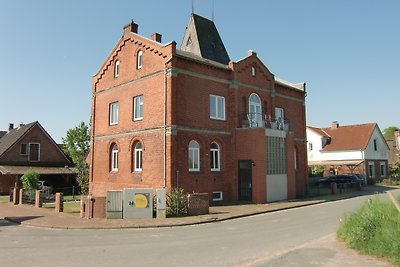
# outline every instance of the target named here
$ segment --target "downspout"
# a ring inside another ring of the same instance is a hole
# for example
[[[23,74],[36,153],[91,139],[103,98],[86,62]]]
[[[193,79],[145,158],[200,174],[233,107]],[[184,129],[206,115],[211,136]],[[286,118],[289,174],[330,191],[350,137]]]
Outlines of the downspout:
[[[95,125],[96,99],[96,90],[94,90],[92,97],[92,101],[93,101],[92,105],[92,109],[91,124],[91,157],[90,176],[90,180],[91,190],[88,187],[89,191],[88,194],[91,195],[93,190],[93,180],[94,160],[94,153],[95,147],[94,149],[95,139],[95,133],[94,135],[95,129]]]
[[[166,152],[167,150],[166,145],[167,131],[166,127],[167,121],[167,108],[166,104],[168,84],[167,81],[167,64],[172,60],[172,56],[166,60],[164,68],[164,87],[163,106],[163,127],[164,131],[163,144],[163,187],[165,190],[166,186],[166,168]]]

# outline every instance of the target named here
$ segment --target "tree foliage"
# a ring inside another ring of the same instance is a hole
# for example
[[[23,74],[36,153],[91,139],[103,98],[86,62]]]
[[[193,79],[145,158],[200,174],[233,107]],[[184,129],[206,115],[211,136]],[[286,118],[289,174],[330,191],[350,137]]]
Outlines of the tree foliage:
[[[88,166],[86,162],[86,158],[89,151],[90,139],[89,130],[89,126],[82,122],[79,125],[72,129],[69,129],[67,132],[66,138],[63,138],[63,142],[67,153],[71,158],[73,162],[78,170],[77,178],[76,179],[80,187],[82,195],[88,193]]]
[[[20,178],[22,183],[23,189],[28,190],[35,190],[39,189],[39,179],[40,175],[37,173],[33,171],[29,172],[27,172]]]
[[[383,134],[385,138],[389,138],[394,137],[394,132],[399,130],[399,128],[395,126],[391,126],[389,127],[385,129],[384,128]]]

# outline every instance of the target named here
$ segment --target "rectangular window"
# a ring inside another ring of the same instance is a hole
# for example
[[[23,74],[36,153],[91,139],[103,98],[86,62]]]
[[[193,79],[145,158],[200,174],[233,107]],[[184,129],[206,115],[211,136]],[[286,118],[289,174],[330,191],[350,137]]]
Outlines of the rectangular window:
[[[309,143],[309,151],[313,151],[313,144],[311,143]]]
[[[375,177],[374,162],[369,162],[368,165],[368,174],[370,178],[374,178]]]
[[[143,97],[142,95],[140,96],[134,97],[134,121],[138,120],[142,120],[143,118]]]
[[[27,155],[28,153],[28,151],[27,144],[24,143],[20,145],[20,154],[23,155]]]
[[[114,102],[109,105],[109,125],[114,125],[118,124],[118,114],[119,106],[118,102]]]
[[[212,119],[221,120],[225,120],[225,98],[220,96],[210,95],[210,118]]]
[[[287,173],[286,168],[286,142],[285,138],[281,137],[268,136],[266,137],[267,147],[266,145],[267,151],[267,174],[285,174]]]
[[[374,150],[377,151],[377,140],[375,139],[373,140],[374,144]]]
[[[216,191],[218,192],[213,192],[213,201],[222,201],[223,199],[223,192],[221,191]]]
[[[38,143],[30,143],[29,146],[29,161],[36,162],[40,161],[40,144]]]
[[[285,128],[285,118],[284,109],[279,107],[275,107],[275,112],[276,126],[277,124],[276,128],[280,130],[284,130]]]
[[[380,162],[380,171],[381,177],[386,177],[386,163],[384,162]]]
[[[135,149],[135,160],[134,171],[142,171],[142,149]]]

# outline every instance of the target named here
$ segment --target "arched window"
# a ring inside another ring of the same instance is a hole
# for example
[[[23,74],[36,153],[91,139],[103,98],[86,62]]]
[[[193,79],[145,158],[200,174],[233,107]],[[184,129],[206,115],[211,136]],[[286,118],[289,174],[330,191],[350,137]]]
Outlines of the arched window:
[[[138,141],[135,145],[134,150],[134,171],[142,171],[142,144],[139,142]]]
[[[138,50],[137,57],[137,69],[141,69],[142,68],[143,58],[143,52],[141,49],[139,52]]]
[[[119,75],[119,71],[120,63],[118,59],[115,63],[114,68],[114,77],[118,77]]]
[[[211,171],[220,171],[220,149],[218,144],[214,142],[212,142],[210,148],[210,157]]]
[[[190,141],[188,150],[189,166],[189,171],[200,171],[200,150],[198,142],[197,142],[193,140],[191,141]]]
[[[112,146],[111,153],[111,171],[118,171],[118,155],[119,151],[118,149],[118,145],[114,143]]]
[[[264,127],[262,119],[262,112],[261,101],[258,95],[254,93],[250,95],[249,100],[249,111],[248,115],[249,125],[251,127]]]

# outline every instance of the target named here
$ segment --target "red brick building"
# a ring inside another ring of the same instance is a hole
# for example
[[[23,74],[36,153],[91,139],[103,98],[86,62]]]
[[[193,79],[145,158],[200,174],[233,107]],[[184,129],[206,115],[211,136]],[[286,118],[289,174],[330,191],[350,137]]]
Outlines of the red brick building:
[[[182,187],[188,192],[209,192],[210,202],[247,200],[257,203],[267,202],[296,197],[305,193],[307,172],[305,110],[305,84],[294,84],[281,80],[274,76],[257,56],[255,52],[249,51],[246,57],[238,61],[231,61],[213,22],[192,13],[180,50],[175,42],[161,43],[161,35],[156,33],[149,38],[138,35],[138,25],[133,22],[124,27],[123,35],[93,78],[93,88],[91,126],[91,154],[88,159],[90,164],[90,192],[93,196],[105,197],[107,190],[127,188],[167,188]]]

